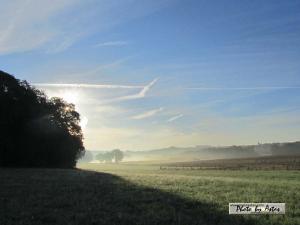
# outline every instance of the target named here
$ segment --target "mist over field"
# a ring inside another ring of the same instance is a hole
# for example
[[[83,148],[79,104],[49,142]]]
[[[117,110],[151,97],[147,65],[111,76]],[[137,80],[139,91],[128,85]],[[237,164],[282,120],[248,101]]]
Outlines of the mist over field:
[[[174,162],[208,160],[220,159],[241,158],[249,158],[269,156],[295,156],[300,155],[300,142],[293,142],[289,143],[282,143],[262,144],[243,146],[221,146],[217,147],[213,146],[199,146],[182,148],[180,147],[171,147],[167,148],[150,150],[146,151],[137,151],[123,150],[124,154],[123,162],[145,162],[149,161],[166,162]],[[86,150],[88,151],[87,156],[82,158],[81,161],[95,163],[100,163],[97,159],[97,154],[105,151]]]

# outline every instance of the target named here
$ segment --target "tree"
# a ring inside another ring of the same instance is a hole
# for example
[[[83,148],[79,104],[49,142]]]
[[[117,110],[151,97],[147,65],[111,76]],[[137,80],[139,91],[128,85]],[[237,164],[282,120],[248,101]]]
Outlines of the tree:
[[[115,161],[115,163],[119,163],[124,157],[124,155],[122,151],[118,149],[113,149],[115,150],[112,150],[113,157]]]
[[[13,76],[1,71],[0,72],[0,101],[1,105],[0,110],[0,166],[31,167],[64,167],[70,168],[75,166],[78,159],[84,155],[83,137],[81,129],[79,125],[80,119],[79,113],[75,111],[75,106],[66,102],[60,98],[53,98],[49,99],[44,92],[34,88],[25,81],[20,81]]]
[[[105,153],[104,154],[104,161],[107,163],[111,163],[112,161],[114,156],[113,155],[111,152],[107,152]]]
[[[113,160],[116,163],[121,162],[124,157],[124,156],[123,152],[118,149],[114,149],[116,150],[108,151],[110,152],[99,153],[96,155],[96,159],[100,161],[100,162],[111,163],[112,163]]]
[[[105,160],[105,154],[103,153],[99,153],[96,155],[96,159],[101,162],[104,162]]]
[[[113,155],[112,152],[106,152],[102,153],[98,153],[96,156],[96,159],[100,161],[100,162],[111,163],[113,159]]]

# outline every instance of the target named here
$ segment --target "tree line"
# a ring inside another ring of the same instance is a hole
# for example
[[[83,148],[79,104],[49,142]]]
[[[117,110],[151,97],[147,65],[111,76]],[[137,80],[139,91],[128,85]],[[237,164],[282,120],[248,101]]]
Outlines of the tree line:
[[[113,162],[118,163],[123,160],[124,156],[124,154],[121,150],[117,149],[115,149],[113,150],[108,152],[100,153],[99,152],[96,156],[96,159],[100,161],[100,162],[111,163]]]

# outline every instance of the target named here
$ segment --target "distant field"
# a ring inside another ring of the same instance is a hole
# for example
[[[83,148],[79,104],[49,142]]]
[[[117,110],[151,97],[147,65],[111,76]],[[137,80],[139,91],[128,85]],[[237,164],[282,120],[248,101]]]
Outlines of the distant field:
[[[288,224],[292,225],[300,224],[300,206],[299,201],[300,171],[284,171],[212,170],[160,170],[159,166],[149,165],[122,164],[118,165],[92,164],[80,164],[78,170],[42,169],[0,169],[0,225],[27,224],[81,224],[85,225],[94,224],[142,224],[147,225],[160,224],[165,225],[172,224],[181,225],[204,224]],[[228,215],[228,202],[287,202],[287,215],[272,215],[240,216]]]
[[[223,169],[221,170],[227,169],[231,169],[229,170],[235,169],[258,170],[300,170],[300,155],[293,156],[268,156],[251,158],[229,159],[208,160],[185,162],[181,162],[162,164],[160,169]]]

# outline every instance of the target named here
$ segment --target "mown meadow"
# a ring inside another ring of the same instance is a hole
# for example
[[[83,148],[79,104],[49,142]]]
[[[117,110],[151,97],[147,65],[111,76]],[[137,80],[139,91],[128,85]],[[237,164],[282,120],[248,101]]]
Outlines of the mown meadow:
[[[0,169],[0,221],[0,225],[27,224],[148,224],[180,224],[184,225],[197,224],[294,224],[300,224],[300,206],[299,202],[300,196],[300,171],[277,171],[219,170],[161,170],[158,165],[128,164],[111,165],[101,164],[79,164],[76,169]],[[286,215],[228,215],[228,202],[286,202]]]

